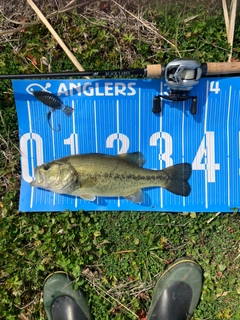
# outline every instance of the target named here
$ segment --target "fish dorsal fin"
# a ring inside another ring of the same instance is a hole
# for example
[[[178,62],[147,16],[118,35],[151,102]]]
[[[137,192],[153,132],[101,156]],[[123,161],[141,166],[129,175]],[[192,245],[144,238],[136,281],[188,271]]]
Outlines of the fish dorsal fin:
[[[136,190],[134,193],[133,193],[127,196],[124,196],[124,198],[125,198],[132,202],[140,204],[142,203],[142,193],[141,189]]]
[[[118,155],[119,158],[121,158],[138,167],[142,167],[145,163],[146,161],[143,154],[140,152],[135,152],[133,153],[127,153]]]

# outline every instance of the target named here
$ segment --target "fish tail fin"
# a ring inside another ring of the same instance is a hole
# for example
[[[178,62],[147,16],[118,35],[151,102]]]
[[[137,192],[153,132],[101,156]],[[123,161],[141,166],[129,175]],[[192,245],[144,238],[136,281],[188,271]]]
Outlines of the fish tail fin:
[[[191,176],[192,172],[192,168],[191,164],[187,163],[181,163],[183,164],[178,164],[164,169],[164,171],[167,176],[166,184],[165,187],[168,191],[181,196],[185,196],[185,197],[189,195],[191,191],[191,187],[188,182]]]
[[[68,106],[63,105],[62,110],[68,117],[70,117],[73,111],[73,108]]]

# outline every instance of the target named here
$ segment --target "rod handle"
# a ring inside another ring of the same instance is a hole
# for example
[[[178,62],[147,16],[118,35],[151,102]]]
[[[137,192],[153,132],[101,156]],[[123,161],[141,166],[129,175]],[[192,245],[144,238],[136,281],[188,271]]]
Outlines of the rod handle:
[[[146,70],[146,74],[147,78],[162,78],[164,74],[164,67],[159,64],[155,64],[153,65],[147,65]]]
[[[240,73],[240,62],[210,62],[208,63],[203,63],[201,67],[203,71],[203,75],[205,76],[212,75],[232,74],[236,73]]]

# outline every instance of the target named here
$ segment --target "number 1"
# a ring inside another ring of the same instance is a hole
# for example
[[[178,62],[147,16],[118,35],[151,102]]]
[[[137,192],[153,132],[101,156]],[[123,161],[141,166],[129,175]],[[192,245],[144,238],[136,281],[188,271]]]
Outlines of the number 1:
[[[64,144],[66,145],[70,145],[70,151],[71,155],[77,154],[79,153],[78,148],[78,134],[74,134],[72,133],[68,139],[64,139]]]

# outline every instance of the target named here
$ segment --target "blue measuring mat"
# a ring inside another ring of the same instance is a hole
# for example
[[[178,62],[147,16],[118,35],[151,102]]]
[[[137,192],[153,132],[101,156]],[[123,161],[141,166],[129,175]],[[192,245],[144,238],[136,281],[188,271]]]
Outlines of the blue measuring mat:
[[[240,126],[239,111],[240,101],[239,77],[230,78],[204,78],[192,89],[191,95],[198,96],[197,115],[190,114],[191,101],[173,103],[167,100],[162,100],[162,113],[156,114],[152,113],[153,97],[168,91],[163,80],[141,79],[49,80],[12,80],[18,117],[20,142],[22,178],[21,183],[19,210],[24,212],[76,210],[125,210],[148,211],[192,211],[203,212],[230,211],[240,205]],[[193,172],[189,181],[192,191],[188,197],[177,196],[159,187],[143,189],[144,197],[142,204],[133,203],[121,197],[107,198],[99,197],[93,202],[84,200],[79,197],[57,194],[30,186],[30,182],[34,179],[34,167],[65,156],[87,153],[103,153],[112,155],[141,151],[147,159],[144,168],[160,170],[177,163],[188,162],[192,165]],[[67,116],[60,107],[49,114],[50,108],[37,99],[33,94],[34,91],[47,91],[55,95],[63,102],[62,106],[69,106],[72,111],[71,116]]]

